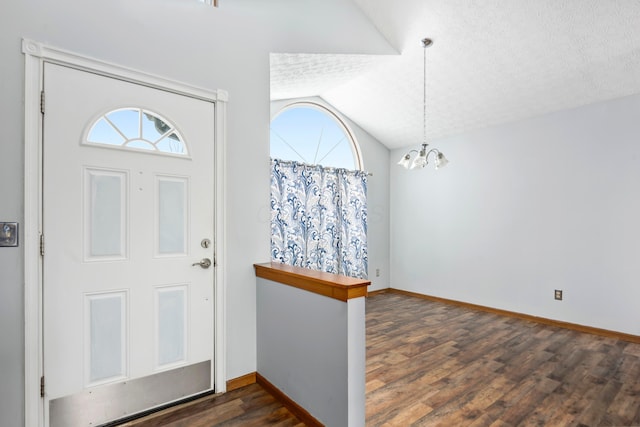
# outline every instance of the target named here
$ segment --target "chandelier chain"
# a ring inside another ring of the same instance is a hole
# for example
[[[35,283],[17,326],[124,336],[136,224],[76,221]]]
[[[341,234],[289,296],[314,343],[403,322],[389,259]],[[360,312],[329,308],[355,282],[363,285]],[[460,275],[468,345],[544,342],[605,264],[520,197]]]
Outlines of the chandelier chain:
[[[423,144],[426,144],[426,87],[426,53],[427,45],[425,44],[423,48]]]

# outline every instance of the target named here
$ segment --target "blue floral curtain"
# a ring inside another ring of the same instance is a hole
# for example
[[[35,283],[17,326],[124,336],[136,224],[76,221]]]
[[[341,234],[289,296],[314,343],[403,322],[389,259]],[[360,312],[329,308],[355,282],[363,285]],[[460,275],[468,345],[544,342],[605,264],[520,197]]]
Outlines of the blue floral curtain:
[[[367,209],[366,204],[367,176],[366,172],[307,165],[295,162],[271,159],[271,252],[273,261],[331,273],[366,279],[368,267],[367,246]]]

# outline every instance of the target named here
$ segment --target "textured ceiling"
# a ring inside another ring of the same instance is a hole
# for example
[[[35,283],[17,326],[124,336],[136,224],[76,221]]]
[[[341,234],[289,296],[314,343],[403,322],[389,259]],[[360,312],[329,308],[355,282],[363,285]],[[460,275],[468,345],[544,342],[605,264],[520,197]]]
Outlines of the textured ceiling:
[[[422,139],[422,38],[429,37],[435,42],[427,51],[427,137],[433,139],[466,132],[475,129],[632,94],[640,93],[640,0],[507,0],[499,1],[443,0],[353,0],[400,54],[388,56],[296,54],[271,54],[271,98],[275,99],[320,96],[390,148],[418,145]]]

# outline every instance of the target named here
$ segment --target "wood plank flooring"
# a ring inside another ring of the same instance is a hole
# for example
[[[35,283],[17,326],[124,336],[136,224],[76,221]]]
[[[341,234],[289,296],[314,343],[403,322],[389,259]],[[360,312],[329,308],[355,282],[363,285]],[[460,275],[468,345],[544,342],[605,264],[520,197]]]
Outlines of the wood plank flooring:
[[[640,426],[640,345],[483,312],[387,292],[367,299],[367,387],[366,404],[367,426],[537,426]]]
[[[264,426],[287,427],[305,427],[302,423],[270,394],[258,384],[253,384],[224,394],[206,397],[190,403],[154,414],[142,419],[122,424],[121,427],[223,427],[259,427]]]
[[[640,426],[640,345],[503,316],[392,293],[369,296],[367,303],[366,417],[368,427],[408,426],[489,427],[542,426],[551,427]],[[184,408],[125,425],[129,427],[167,426],[172,427],[257,426],[303,426],[300,422],[256,383],[223,395],[204,399]]]

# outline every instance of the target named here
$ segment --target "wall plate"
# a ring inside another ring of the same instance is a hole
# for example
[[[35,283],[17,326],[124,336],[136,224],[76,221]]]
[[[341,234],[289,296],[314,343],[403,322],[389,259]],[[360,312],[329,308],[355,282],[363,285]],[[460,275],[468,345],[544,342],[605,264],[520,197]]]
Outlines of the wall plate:
[[[18,222],[0,222],[0,247],[18,247]]]

